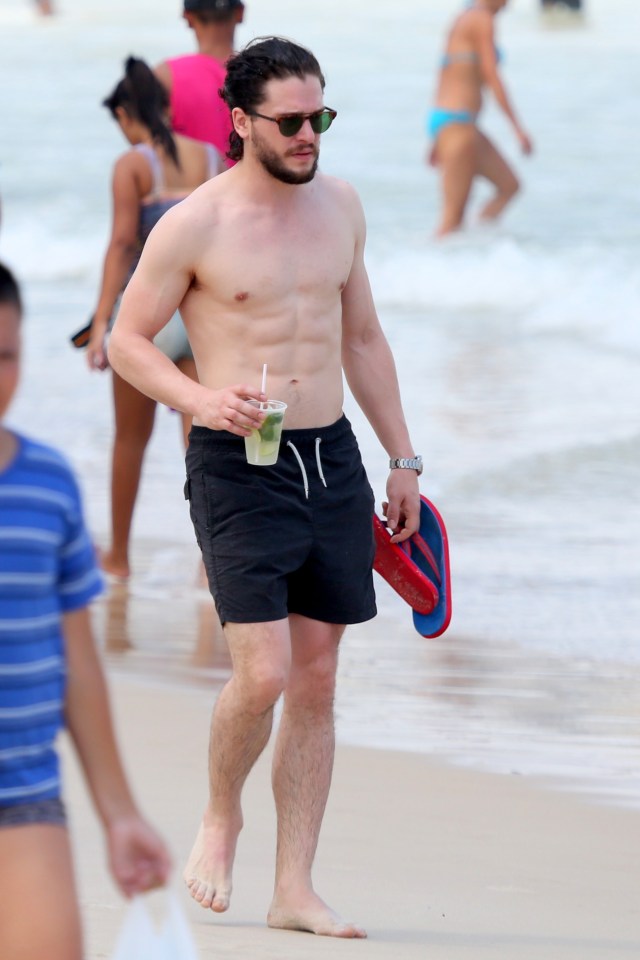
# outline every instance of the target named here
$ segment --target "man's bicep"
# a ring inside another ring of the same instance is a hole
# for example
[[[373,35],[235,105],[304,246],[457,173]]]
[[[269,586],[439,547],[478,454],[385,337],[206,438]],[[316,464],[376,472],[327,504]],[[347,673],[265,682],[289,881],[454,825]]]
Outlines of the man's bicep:
[[[370,322],[372,313],[375,317],[374,304],[364,258],[366,235],[366,223],[363,208],[356,192],[351,188],[348,196],[350,223],[353,239],[353,257],[348,278],[342,293],[343,331],[345,335],[356,333]]]
[[[343,343],[345,347],[365,343],[379,326],[372,293],[368,276],[362,255],[356,252],[349,279],[342,293],[342,321]]]

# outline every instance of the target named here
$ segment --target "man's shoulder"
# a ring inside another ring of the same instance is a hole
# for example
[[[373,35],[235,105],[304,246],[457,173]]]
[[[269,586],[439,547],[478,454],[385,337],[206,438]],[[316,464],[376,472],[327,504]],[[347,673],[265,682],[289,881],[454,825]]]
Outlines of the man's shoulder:
[[[185,223],[191,224],[203,221],[215,222],[217,211],[221,202],[228,197],[229,191],[224,189],[223,185],[218,182],[226,175],[226,171],[205,181],[197,187],[183,199],[169,208],[161,219],[171,225],[178,227]]]
[[[356,188],[348,181],[333,175],[322,172],[317,175],[318,181],[322,189],[341,198],[345,198],[349,197],[358,200],[358,194]]]
[[[361,201],[358,193],[356,189],[350,182],[338,177],[322,173],[318,175],[319,184],[325,196],[334,199],[339,206],[346,212],[359,215],[362,209]]]

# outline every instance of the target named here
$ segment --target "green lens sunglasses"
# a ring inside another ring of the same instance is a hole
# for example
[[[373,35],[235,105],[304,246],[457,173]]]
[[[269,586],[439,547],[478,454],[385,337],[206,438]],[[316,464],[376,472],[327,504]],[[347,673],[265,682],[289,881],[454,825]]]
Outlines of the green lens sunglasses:
[[[254,111],[248,114],[276,123],[281,134],[285,137],[295,136],[301,129],[305,121],[309,120],[312,130],[316,134],[322,134],[328,130],[337,115],[337,111],[326,107],[321,110],[308,114],[290,114],[280,117],[270,117]]]

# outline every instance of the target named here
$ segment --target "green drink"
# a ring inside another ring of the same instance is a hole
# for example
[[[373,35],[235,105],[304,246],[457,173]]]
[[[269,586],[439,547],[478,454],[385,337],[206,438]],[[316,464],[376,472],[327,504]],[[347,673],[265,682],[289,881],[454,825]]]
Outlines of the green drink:
[[[247,462],[252,465],[272,465],[277,462],[284,415],[287,405],[279,401],[266,401],[262,403],[250,399],[249,403],[263,410],[268,411],[260,429],[252,430],[251,435],[245,438],[245,445]]]

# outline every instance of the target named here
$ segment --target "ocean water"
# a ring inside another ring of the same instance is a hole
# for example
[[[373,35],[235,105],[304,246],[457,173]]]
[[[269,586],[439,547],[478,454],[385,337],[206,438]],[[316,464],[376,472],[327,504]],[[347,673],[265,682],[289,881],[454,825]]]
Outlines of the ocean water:
[[[618,802],[640,805],[639,481],[640,335],[640,195],[637,190],[640,69],[640,9],[634,0],[587,0],[584,20],[541,20],[536,0],[515,0],[497,22],[507,85],[537,149],[533,158],[519,158],[511,132],[495,106],[487,102],[481,125],[497,140],[521,176],[524,192],[497,227],[479,228],[472,217],[486,192],[480,184],[472,199],[469,229],[442,244],[430,239],[438,211],[438,179],[424,164],[424,121],[445,29],[460,5],[449,0],[336,3],[249,0],[238,43],[266,33],[286,34],[313,48],[327,76],[326,100],[340,115],[323,141],[322,168],[354,183],[362,195],[369,228],[367,263],[380,316],[395,353],[410,430],[426,463],[422,486],[445,516],[451,539],[455,617],[446,638],[428,643],[414,633],[407,607],[379,581],[379,618],[348,632],[343,648],[337,709],[339,734],[346,741],[430,752],[460,763],[541,777]],[[27,309],[23,384],[11,418],[18,426],[65,448],[81,475],[90,522],[99,543],[107,537],[111,407],[108,376],[90,373],[67,337],[84,323],[94,302],[109,228],[110,165],[125,145],[100,101],[111,89],[129,52],[153,62],[194,47],[175,0],[60,0],[60,17],[37,21],[27,0],[0,0],[0,192],[3,204],[0,253],[24,281]],[[129,587],[115,589],[100,607],[98,621],[113,667],[153,680],[220,686],[229,665],[197,577],[197,556],[181,490],[183,470],[177,416],[162,409],[148,455],[135,525],[135,574]],[[379,503],[385,494],[386,458],[352,400],[346,400]],[[162,636],[158,636],[158,604],[164,604]]]

